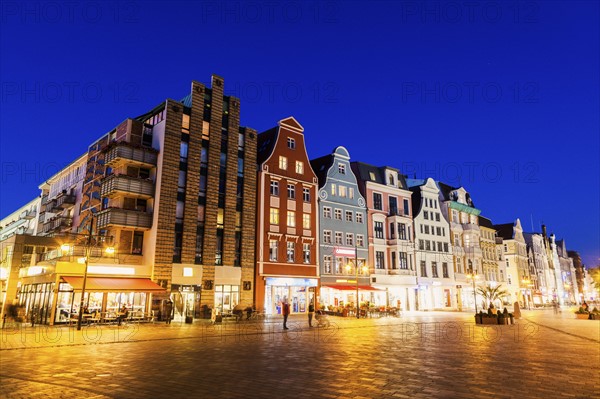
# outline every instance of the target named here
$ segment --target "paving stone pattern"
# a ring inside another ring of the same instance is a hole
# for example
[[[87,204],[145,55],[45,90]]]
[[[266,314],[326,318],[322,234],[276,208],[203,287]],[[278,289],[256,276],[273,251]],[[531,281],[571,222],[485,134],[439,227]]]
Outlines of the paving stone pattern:
[[[575,320],[572,314],[555,315],[542,311],[530,311],[513,326],[474,326],[471,314],[433,312],[413,313],[400,318],[360,319],[329,317],[333,324],[327,329],[309,328],[304,317],[291,317],[288,331],[282,331],[281,319],[276,318],[259,322],[226,323],[215,327],[201,321],[193,324],[167,324],[85,327],[79,332],[65,328],[5,328],[0,339],[0,398],[374,398],[600,398],[600,322]]]

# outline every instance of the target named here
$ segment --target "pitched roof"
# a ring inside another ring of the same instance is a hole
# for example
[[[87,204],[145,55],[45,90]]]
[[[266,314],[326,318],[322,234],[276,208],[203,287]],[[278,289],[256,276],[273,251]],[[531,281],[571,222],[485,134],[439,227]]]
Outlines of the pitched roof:
[[[278,137],[279,127],[275,127],[263,132],[258,134],[257,149],[257,162],[259,165],[266,161],[271,154],[273,150]]]
[[[323,187],[327,179],[327,172],[333,163],[334,158],[333,154],[329,154],[310,161],[310,165],[317,176],[319,188]]]
[[[494,229],[495,229],[495,227],[490,219],[489,219],[485,217],[479,216],[479,225],[487,228]]]
[[[497,235],[502,238],[505,239],[513,239],[514,237],[514,223],[508,223],[504,224],[499,224],[493,225],[493,228],[497,230],[498,234]]]

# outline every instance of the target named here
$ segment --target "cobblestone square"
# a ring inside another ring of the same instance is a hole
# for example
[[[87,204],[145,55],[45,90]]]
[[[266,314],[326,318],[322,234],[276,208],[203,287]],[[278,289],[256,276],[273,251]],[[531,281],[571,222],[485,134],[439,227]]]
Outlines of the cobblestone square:
[[[335,398],[595,398],[600,397],[600,322],[575,320],[569,312],[558,316],[542,311],[531,311],[513,326],[475,326],[471,314],[425,312],[408,314],[401,318],[360,319],[330,317],[332,325],[328,329],[309,328],[304,317],[291,317],[291,330],[283,332],[280,319],[275,318],[256,323],[227,323],[215,326],[201,322],[190,324],[161,324],[85,327],[79,332],[65,328],[28,327],[21,330],[6,328],[2,334],[0,398],[160,398],[183,397],[216,398],[310,397]]]

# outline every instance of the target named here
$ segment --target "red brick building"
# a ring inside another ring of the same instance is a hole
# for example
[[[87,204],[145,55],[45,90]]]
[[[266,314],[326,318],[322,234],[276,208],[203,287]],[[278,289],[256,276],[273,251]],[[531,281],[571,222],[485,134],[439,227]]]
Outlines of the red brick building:
[[[318,284],[317,250],[318,246],[318,210],[316,194],[318,188],[317,177],[312,169],[307,155],[302,127],[292,116],[278,122],[278,126],[258,135],[257,152],[258,173],[257,182],[257,213],[255,289],[255,304],[258,309],[263,309],[270,314],[281,313],[281,302],[288,299],[292,313],[302,313],[307,311],[309,301],[314,300],[315,288]]]

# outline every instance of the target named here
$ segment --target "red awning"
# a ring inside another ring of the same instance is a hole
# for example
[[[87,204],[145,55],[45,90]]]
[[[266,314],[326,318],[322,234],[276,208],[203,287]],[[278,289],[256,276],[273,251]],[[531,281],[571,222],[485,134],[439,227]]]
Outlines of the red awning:
[[[86,283],[86,291],[91,292],[162,292],[166,290],[149,279],[145,278],[112,278],[88,277]],[[83,277],[73,276],[63,276],[63,279],[72,286],[74,290],[82,290],[83,282]]]
[[[322,285],[322,287],[325,287],[339,290],[356,291],[356,285]],[[381,291],[381,290],[371,286],[359,285],[358,288],[362,291]]]

